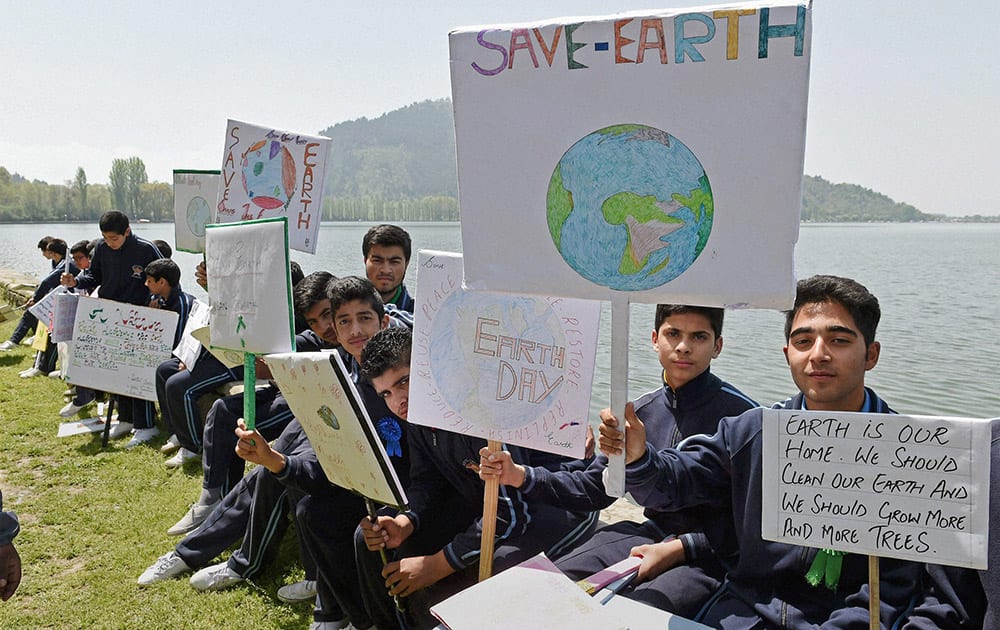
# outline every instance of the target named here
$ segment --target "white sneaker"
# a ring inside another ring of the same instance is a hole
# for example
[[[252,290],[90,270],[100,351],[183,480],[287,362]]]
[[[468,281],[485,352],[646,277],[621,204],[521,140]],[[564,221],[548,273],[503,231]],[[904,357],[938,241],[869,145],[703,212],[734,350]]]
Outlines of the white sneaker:
[[[162,445],[160,449],[161,453],[168,455],[180,448],[180,443],[178,438],[176,434],[171,434],[167,441]]]
[[[190,579],[191,586],[197,590],[206,591],[213,590],[223,590],[241,582],[244,579],[238,574],[228,567],[227,562],[222,563],[206,567],[196,572]]]
[[[182,467],[185,462],[192,461],[200,458],[200,454],[182,447],[177,451],[175,455],[171,457],[164,462],[165,466],[169,468],[175,468]]]
[[[47,374],[49,378],[53,378],[60,379],[62,378],[62,374],[61,370],[53,370]]]
[[[18,345],[10,340],[7,340],[0,344],[0,351],[10,351],[16,348]]]
[[[310,626],[310,630],[358,630],[346,619],[342,619],[337,621],[314,621]]]
[[[172,550],[159,558],[141,574],[137,581],[139,585],[148,585],[171,578],[175,577],[192,570],[175,551]]]
[[[218,504],[218,502],[208,505],[203,505],[199,503],[192,504],[187,513],[173,526],[167,530],[168,535],[184,535],[196,529],[210,514]]]
[[[36,376],[40,376],[46,374],[41,370],[35,367],[31,367],[19,373],[20,378],[31,378]]]
[[[157,437],[160,432],[158,428],[152,427],[153,428],[141,429],[136,429],[131,440],[125,445],[125,449],[131,449],[151,441]]]
[[[21,341],[21,345],[29,347],[32,346],[35,340],[35,336],[33,335],[31,336],[26,338]]]
[[[316,581],[309,580],[305,580],[280,587],[277,591],[277,597],[282,601],[289,603],[296,603],[308,601],[312,601],[317,596],[317,590]]]
[[[71,401],[60,410],[59,415],[64,418],[69,418],[77,415],[83,409],[91,405],[93,401],[82,405],[77,405]]]
[[[109,433],[109,437],[112,439],[118,439],[124,437],[132,432],[133,428],[133,423],[127,422],[119,422],[112,426]]]

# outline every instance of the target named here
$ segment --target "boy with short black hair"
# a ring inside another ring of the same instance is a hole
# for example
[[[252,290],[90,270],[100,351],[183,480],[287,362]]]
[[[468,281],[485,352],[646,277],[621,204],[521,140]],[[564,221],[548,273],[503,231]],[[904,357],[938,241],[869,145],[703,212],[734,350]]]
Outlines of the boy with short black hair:
[[[484,485],[476,471],[475,459],[486,443],[484,439],[417,425],[408,425],[412,479],[406,489],[409,505],[408,512],[379,515],[375,524],[365,517],[355,535],[361,588],[370,621],[383,630],[397,627],[396,611],[390,595],[404,597],[408,627],[429,628],[437,625],[428,611],[431,605],[475,582],[481,544]],[[494,562],[499,572],[542,552],[555,556],[580,542],[592,532],[597,520],[597,512],[566,510],[530,501],[517,490],[501,487],[499,491]],[[412,335],[408,329],[387,329],[374,336],[365,348],[362,369],[380,396],[398,418],[407,419]],[[521,460],[530,462],[532,457],[547,458],[546,454],[511,446]],[[383,567],[378,555],[365,552],[388,548],[392,561]]]
[[[52,260],[52,270],[38,284],[32,296],[25,305],[25,310],[17,326],[8,340],[0,344],[0,351],[9,351],[15,349],[29,331],[34,329],[39,320],[26,309],[42,299],[53,289],[59,286],[62,273],[75,273],[79,271],[72,261],[66,259],[66,243],[60,239],[45,237],[39,244],[47,259]]]
[[[700,507],[673,512],[647,508],[645,523],[625,521],[607,525],[555,564],[574,581],[583,579],[632,555],[643,558],[635,582],[621,594],[655,607],[690,618],[722,583],[725,573],[703,532],[713,516]],[[674,447],[683,439],[696,434],[713,433],[722,417],[738,415],[756,406],[754,401],[710,372],[710,364],[723,349],[724,309],[659,303],[655,310],[652,344],[662,369],[662,387],[641,396],[633,403],[636,413],[647,426],[647,438],[655,449]],[[499,476],[501,482],[518,488],[531,499],[546,501],[565,508],[603,510],[617,500],[607,495],[603,479],[608,459],[602,454],[583,469],[553,472],[514,464],[508,452],[492,454],[485,448],[480,463],[481,477]]]
[[[89,292],[100,286],[100,297],[134,305],[147,306],[149,302],[149,293],[145,285],[145,266],[155,260],[163,257],[154,244],[133,234],[127,216],[117,211],[108,211],[101,215],[98,224],[104,240],[94,248],[90,267],[76,275],[64,273],[61,279],[62,285],[69,287],[78,287]],[[149,442],[160,433],[155,424],[155,406],[153,402],[117,394],[119,406],[119,424],[111,430],[110,437],[115,438],[123,437],[134,430],[134,437],[125,445],[127,449]]]
[[[414,300],[403,283],[411,253],[411,240],[409,234],[398,226],[387,224],[380,224],[369,229],[363,238],[362,247],[367,278],[375,285],[383,302],[387,305],[391,304],[404,311],[413,312]]]
[[[626,454],[626,488],[640,504],[668,510],[701,507],[714,511],[716,526],[705,531],[726,571],[726,581],[695,619],[710,626],[812,628],[826,624],[838,627],[868,627],[868,558],[855,554],[843,555],[839,581],[830,588],[824,584],[812,585],[806,576],[817,556],[828,552],[761,539],[762,505],[762,409],[753,409],[737,417],[722,418],[715,434],[690,436],[675,448],[658,451],[646,441],[645,428],[630,403],[625,409],[626,435],[617,429],[620,420],[609,414],[599,427],[601,452],[611,455]],[[865,383],[865,373],[877,364],[881,346],[874,338],[880,315],[878,300],[856,281],[832,276],[815,276],[799,282],[793,309],[786,314],[786,359],[799,393],[773,408],[880,413],[894,413]],[[919,589],[921,565],[882,557],[880,561],[880,614],[883,627],[892,627],[905,615]]]

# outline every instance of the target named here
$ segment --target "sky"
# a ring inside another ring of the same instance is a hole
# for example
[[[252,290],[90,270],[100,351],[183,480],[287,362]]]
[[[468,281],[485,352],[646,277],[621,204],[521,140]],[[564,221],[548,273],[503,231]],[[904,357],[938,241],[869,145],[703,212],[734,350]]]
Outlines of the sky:
[[[226,122],[229,118],[314,134],[336,123],[361,117],[373,118],[413,102],[451,96],[447,33],[456,27],[702,5],[706,2],[569,0],[463,0],[351,2],[245,1],[236,5],[179,0],[169,3],[112,1],[70,2],[1,0],[0,55],[5,96],[0,107],[0,165],[27,178],[56,183],[70,181],[81,166],[91,183],[106,183],[113,159],[140,156],[151,181],[171,182],[174,168],[217,169],[221,166]],[[997,34],[1000,30],[1000,2],[993,0],[938,1],[914,0],[814,0],[805,172],[831,181],[862,185],[935,215],[1000,214],[1000,80]]]

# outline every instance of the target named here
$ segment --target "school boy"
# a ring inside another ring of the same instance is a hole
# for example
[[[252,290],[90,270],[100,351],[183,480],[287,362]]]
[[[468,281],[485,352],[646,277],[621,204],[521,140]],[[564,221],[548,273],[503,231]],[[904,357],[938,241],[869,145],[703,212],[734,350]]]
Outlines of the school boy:
[[[212,507],[196,528],[176,545],[174,549],[156,560],[138,579],[139,585],[147,585],[199,569],[190,583],[199,590],[217,590],[231,586],[258,573],[270,562],[287,527],[287,515],[299,498],[288,493],[286,488],[262,467],[257,467],[236,483],[234,488]],[[310,330],[296,336],[297,351],[315,351],[335,347],[338,341],[333,327],[327,288],[333,277],[329,272],[314,272],[296,285],[293,294],[293,308],[309,322]],[[297,422],[292,421],[278,437],[274,449],[288,455],[312,450]],[[242,537],[242,544],[226,562],[210,566],[211,561]],[[308,581],[315,581],[315,569],[304,554]]]
[[[303,540],[317,567],[317,604],[314,613],[314,629],[338,628],[348,622],[358,628],[366,628],[372,625],[364,606],[356,572],[354,534],[358,522],[366,512],[364,502],[359,496],[327,482],[313,452],[296,457],[289,457],[279,478],[307,495],[299,503],[296,510],[296,522],[301,529]],[[408,427],[396,419],[382,398],[360,371],[362,352],[381,329],[410,330],[413,316],[383,303],[373,283],[361,277],[345,277],[331,284],[329,293],[334,322],[342,347],[341,353],[394,468],[404,488],[409,487],[409,466]]]
[[[670,512],[647,507],[643,523],[623,521],[598,530],[595,535],[555,563],[573,580],[581,580],[632,555],[643,557],[634,585],[621,593],[630,598],[690,618],[721,584],[725,574],[703,531],[714,520],[710,511],[702,507]],[[723,308],[662,304],[656,306],[652,343],[662,367],[663,386],[638,398],[633,404],[637,415],[646,427],[647,441],[656,449],[675,447],[681,440],[696,434],[714,433],[721,418],[738,415],[756,406],[754,401],[710,372],[710,362],[722,352]],[[542,467],[515,466],[509,452],[491,453],[484,448],[480,466],[480,477],[499,476],[501,482],[520,489],[531,501],[544,501],[568,509],[602,510],[617,500],[607,495],[602,477],[609,460],[601,454],[584,470],[550,471]]]
[[[76,275],[64,273],[61,279],[63,286],[80,288],[89,292],[100,286],[100,298],[147,307],[149,295],[145,285],[144,269],[150,262],[163,257],[154,244],[133,234],[126,215],[117,211],[107,211],[99,218],[99,226],[103,239],[94,249],[90,267]],[[119,424],[109,432],[111,438],[121,438],[134,430],[134,437],[126,444],[126,448],[132,448],[155,438],[160,433],[155,424],[155,404],[149,401],[118,395],[119,411]]]
[[[981,571],[927,564],[925,578],[928,584],[927,591],[911,615],[903,630],[930,630],[939,628],[950,630],[1000,630],[1000,533],[1000,455],[1000,417],[992,421],[990,482],[989,491],[989,518],[987,569]]]
[[[406,231],[396,225],[380,224],[368,230],[363,239],[362,246],[366,275],[377,289],[384,303],[412,313],[414,309],[414,299],[407,290],[403,282],[411,253],[411,239]]]
[[[235,455],[236,438],[233,432],[244,413],[244,399],[241,393],[216,400],[208,412],[202,433],[202,447],[203,487],[201,495],[182,518],[167,531],[171,535],[182,535],[192,531],[207,518],[215,507],[244,477],[245,463]],[[256,428],[269,440],[276,439],[292,419],[293,415],[286,401],[275,384],[269,383],[255,390],[255,406]],[[293,309],[303,315],[327,301],[327,286],[334,276],[326,272],[316,272],[293,287]],[[325,321],[317,324],[319,329],[307,330],[296,337],[296,350],[301,351],[316,350],[338,342],[335,330]],[[270,377],[263,362],[258,362],[257,371],[262,379]]]
[[[180,285],[181,272],[179,266],[169,258],[162,258],[149,263],[145,268],[146,278],[145,283],[150,293],[149,307],[160,308],[177,312],[179,316],[173,342],[175,349],[180,342],[195,300],[193,296],[183,291]],[[176,434],[176,416],[172,414],[165,393],[166,380],[161,378],[161,369],[164,365],[179,366],[173,357],[157,367],[155,382],[161,416],[164,426],[172,437]],[[175,459],[175,466],[179,466],[185,461],[196,458],[198,453],[187,450],[183,445]]]
[[[832,590],[823,584],[812,586],[805,577],[820,550],[763,540],[761,536],[762,441],[761,436],[762,409],[753,409],[737,417],[721,419],[716,434],[691,436],[676,448],[657,451],[646,441],[645,428],[629,403],[625,412],[627,442],[617,428],[619,420],[609,414],[600,427],[600,450],[610,456],[626,452],[626,488],[640,504],[672,510],[704,505],[713,510],[720,527],[705,530],[727,573],[726,581],[695,619],[713,627],[748,628],[867,627],[868,609],[867,558],[856,554],[845,554],[839,580]],[[892,413],[892,409],[864,384],[865,373],[877,364],[881,345],[874,338],[880,315],[878,301],[866,288],[853,280],[831,276],[816,276],[799,282],[793,309],[786,314],[784,352],[799,393],[774,408]],[[881,623],[890,628],[901,619],[917,594],[921,564],[881,558],[880,603]]]
[[[424,629],[437,625],[428,611],[431,605],[475,582],[481,542],[484,487],[474,464],[486,440],[417,425],[408,426],[411,483],[407,489],[410,510],[394,515],[380,515],[374,525],[368,518],[361,520],[355,539],[362,593],[371,621],[380,629],[397,627],[396,611],[390,595],[404,597],[408,625]],[[529,501],[518,491],[501,486],[497,512],[495,566],[499,572],[543,551],[554,556],[573,546],[592,533],[597,520],[597,512],[571,511]],[[377,334],[365,349],[363,371],[395,415],[407,419],[411,337],[408,330],[396,329]],[[533,455],[545,460],[547,455],[511,446],[520,460],[530,462]],[[384,548],[391,551],[392,561],[383,567],[378,555],[367,552]]]
[[[39,282],[32,296],[25,305],[25,309],[17,326],[12,333],[9,339],[0,344],[0,351],[9,351],[14,349],[37,324],[37,318],[26,309],[39,301],[60,284],[61,275],[65,272],[76,273],[77,269],[71,260],[66,260],[66,245],[64,241],[47,236],[44,240],[45,246],[42,251],[53,264],[52,270]],[[52,247],[51,251],[47,249],[54,241],[58,243]]]
[[[78,273],[78,269],[71,259],[66,258],[67,246],[64,240],[56,238],[47,237],[45,249],[48,258],[53,264],[53,269],[38,285],[31,298],[26,304],[24,313],[10,340],[0,347],[4,348],[7,344],[11,344],[7,349],[16,347],[18,341],[29,329],[37,326],[39,320],[26,309],[41,300],[60,284],[60,280],[63,273]],[[23,378],[45,375],[54,370],[57,354],[55,345],[50,339],[44,351],[37,351],[32,367],[21,372],[19,376]]]
[[[68,418],[74,416],[84,408],[96,400],[96,392],[92,389],[81,386],[74,386],[63,395],[72,397],[68,403],[60,410],[59,415],[64,418]],[[93,250],[96,244],[84,239],[71,246],[69,251],[72,261],[80,271],[88,269]],[[67,355],[64,362],[69,360]],[[66,345],[71,349],[71,344]]]

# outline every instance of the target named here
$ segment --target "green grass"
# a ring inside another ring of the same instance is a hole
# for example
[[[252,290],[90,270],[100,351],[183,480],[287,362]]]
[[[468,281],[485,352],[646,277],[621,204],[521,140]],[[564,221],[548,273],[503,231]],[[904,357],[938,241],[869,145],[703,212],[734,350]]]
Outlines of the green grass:
[[[15,510],[21,521],[21,533],[14,542],[22,559],[24,579],[14,597],[0,605],[0,628],[306,628],[311,621],[312,604],[287,605],[273,596],[279,586],[302,579],[294,533],[289,529],[277,560],[258,577],[224,592],[200,593],[190,587],[186,576],[141,588],[135,582],[141,572],[180,540],[165,533],[200,493],[201,469],[192,462],[183,470],[168,470],[158,449],[165,438],[127,452],[121,439],[102,449],[99,434],[56,438],[65,382],[43,377],[20,379],[17,373],[30,366],[35,351],[23,347],[0,355],[0,480],[5,510]],[[0,322],[0,341],[8,338],[17,321]]]

